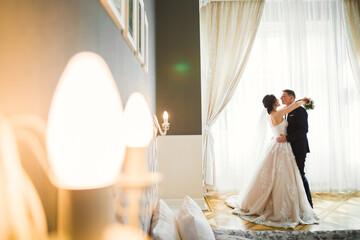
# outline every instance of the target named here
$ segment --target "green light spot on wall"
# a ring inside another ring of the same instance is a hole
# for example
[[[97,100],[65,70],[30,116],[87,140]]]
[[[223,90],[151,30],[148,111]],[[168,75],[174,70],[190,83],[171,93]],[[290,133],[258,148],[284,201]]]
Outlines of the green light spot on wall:
[[[180,74],[184,74],[188,72],[190,68],[190,66],[188,62],[179,62],[175,64],[174,67],[175,71]]]

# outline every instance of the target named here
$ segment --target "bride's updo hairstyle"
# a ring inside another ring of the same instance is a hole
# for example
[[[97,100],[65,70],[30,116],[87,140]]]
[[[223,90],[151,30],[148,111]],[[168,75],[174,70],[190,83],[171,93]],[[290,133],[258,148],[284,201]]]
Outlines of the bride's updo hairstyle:
[[[267,110],[268,114],[270,114],[273,109],[274,104],[276,103],[276,98],[272,93],[271,95],[267,95],[263,98],[263,102],[262,100],[264,106]]]

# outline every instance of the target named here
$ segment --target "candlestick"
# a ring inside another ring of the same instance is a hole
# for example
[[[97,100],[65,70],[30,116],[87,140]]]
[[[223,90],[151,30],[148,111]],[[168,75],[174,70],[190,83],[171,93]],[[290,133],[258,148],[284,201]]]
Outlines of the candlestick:
[[[170,124],[168,121],[168,115],[167,111],[164,111],[163,116],[164,122],[161,124],[161,128],[160,125],[156,116],[157,115],[153,115],[153,120],[157,128],[162,136],[166,135],[168,130],[169,130]]]

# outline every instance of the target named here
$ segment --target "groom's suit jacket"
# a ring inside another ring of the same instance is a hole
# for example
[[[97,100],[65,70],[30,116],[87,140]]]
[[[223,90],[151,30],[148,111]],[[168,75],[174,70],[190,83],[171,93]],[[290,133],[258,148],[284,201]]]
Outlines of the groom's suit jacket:
[[[306,110],[302,107],[299,107],[294,110],[288,114],[287,118],[288,124],[287,131],[287,135],[286,137],[288,142],[290,142],[294,155],[306,155],[306,153],[310,152],[307,136],[308,128],[308,115]]]

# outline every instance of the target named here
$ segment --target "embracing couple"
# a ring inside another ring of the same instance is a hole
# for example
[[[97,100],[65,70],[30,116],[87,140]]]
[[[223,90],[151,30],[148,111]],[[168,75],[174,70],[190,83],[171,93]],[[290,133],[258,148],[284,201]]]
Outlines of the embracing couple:
[[[313,210],[312,200],[308,182],[305,176],[304,168],[306,155],[309,151],[307,136],[308,129],[307,112],[302,106],[309,102],[310,98],[305,98],[295,101],[295,95],[294,91],[288,89],[283,91],[281,100],[285,107],[278,109],[280,105],[279,100],[273,95],[266,95],[263,99],[263,104],[269,114],[271,127],[274,135],[267,148],[264,157],[245,194],[241,196],[231,196],[226,200],[226,204],[233,208],[233,213],[238,215],[244,219],[255,223],[269,226],[287,228],[294,228],[299,224],[312,224],[318,222],[318,218]]]

